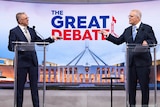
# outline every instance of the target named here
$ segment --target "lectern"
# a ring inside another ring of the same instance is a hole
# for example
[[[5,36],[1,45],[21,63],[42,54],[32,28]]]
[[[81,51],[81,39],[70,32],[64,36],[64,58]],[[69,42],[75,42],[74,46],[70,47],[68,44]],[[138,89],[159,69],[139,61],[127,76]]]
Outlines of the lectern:
[[[43,107],[45,106],[45,99],[46,83],[46,52],[47,44],[48,46],[49,42],[23,42],[15,41],[14,43],[13,41],[14,47],[15,56],[14,63],[14,107],[18,106],[17,105],[17,100],[16,102],[17,98],[17,72],[18,56],[18,52],[21,51],[36,51],[36,46],[40,47],[38,51],[41,50],[39,51],[43,51],[43,100],[42,104],[43,102]]]
[[[157,76],[156,61],[156,50],[159,45],[157,44],[150,44],[147,46],[143,46],[140,44],[126,44],[126,84],[125,82],[126,90],[126,107],[130,107],[129,102],[129,85],[132,85],[130,84],[129,83],[129,68],[131,60],[134,60],[132,59],[131,58],[132,55],[136,55],[140,54],[143,55],[143,53],[149,52],[151,53],[152,61],[152,68],[151,68],[153,75],[154,73],[153,78],[154,78],[153,83],[154,97],[153,106],[156,107],[157,107]],[[142,106],[138,106],[136,107],[140,107]]]

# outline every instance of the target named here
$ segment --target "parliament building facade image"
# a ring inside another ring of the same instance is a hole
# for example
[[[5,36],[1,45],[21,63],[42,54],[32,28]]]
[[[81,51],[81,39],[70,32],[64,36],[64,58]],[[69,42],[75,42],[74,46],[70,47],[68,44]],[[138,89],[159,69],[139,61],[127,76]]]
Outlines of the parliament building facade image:
[[[114,80],[113,79],[113,83],[125,85],[126,71],[124,64],[114,65],[116,66],[100,65],[94,65],[88,66],[78,65],[70,66],[72,65],[66,66],[58,66],[57,64],[53,64],[47,65],[46,63],[46,69],[44,72],[44,67],[41,65],[39,65],[39,83],[43,83],[44,80],[47,83],[53,84],[56,83],[57,85],[78,84],[92,84],[105,85],[111,82],[110,79],[101,79],[104,77],[120,77],[120,79]],[[1,62],[0,60],[0,82],[8,81],[10,82],[14,82],[14,73],[13,60],[2,58],[0,58]],[[160,79],[160,68],[159,59],[157,62],[157,80],[159,83]],[[154,83],[154,67],[152,67],[151,78],[151,83]]]
[[[98,65],[92,66],[83,66],[77,65],[79,66],[59,66],[55,67],[47,66],[46,69],[46,82],[57,82],[74,83],[102,83],[111,81],[109,80],[105,80],[101,78],[106,77],[111,77],[109,76],[119,77],[122,79],[116,81],[119,82],[124,82],[125,78],[125,69],[124,67],[108,66],[96,66]],[[43,82],[43,78],[44,72],[43,67],[39,67],[39,82]]]

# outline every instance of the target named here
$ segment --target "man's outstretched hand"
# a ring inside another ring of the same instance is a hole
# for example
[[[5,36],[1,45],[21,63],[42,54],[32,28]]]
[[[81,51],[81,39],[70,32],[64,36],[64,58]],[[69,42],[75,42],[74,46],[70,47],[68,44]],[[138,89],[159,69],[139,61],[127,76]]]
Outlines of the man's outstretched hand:
[[[56,36],[52,35],[52,39],[56,40],[60,40],[64,38],[61,36]]]

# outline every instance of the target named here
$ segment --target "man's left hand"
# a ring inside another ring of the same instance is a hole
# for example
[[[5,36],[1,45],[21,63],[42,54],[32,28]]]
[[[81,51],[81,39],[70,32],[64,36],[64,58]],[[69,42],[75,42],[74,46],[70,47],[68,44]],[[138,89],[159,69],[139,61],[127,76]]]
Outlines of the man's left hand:
[[[52,35],[52,39],[57,40],[63,39],[63,37],[61,36],[56,36]]]

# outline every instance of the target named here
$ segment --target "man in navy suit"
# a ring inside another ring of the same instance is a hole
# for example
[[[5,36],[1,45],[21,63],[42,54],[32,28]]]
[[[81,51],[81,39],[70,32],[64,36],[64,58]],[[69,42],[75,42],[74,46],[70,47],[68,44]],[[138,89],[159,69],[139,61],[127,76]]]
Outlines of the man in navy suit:
[[[149,50],[145,51],[141,50],[142,52],[136,52],[136,50],[135,48],[135,52],[129,52],[129,92],[129,99],[130,107],[135,107],[136,103],[136,91],[137,81],[138,79],[141,88],[142,98],[142,107],[148,107],[149,99],[149,80],[150,69],[152,62],[152,60],[151,55]],[[141,22],[141,13],[140,11],[135,9],[136,10],[131,10],[130,14],[129,15],[129,23],[132,25],[130,26],[124,30],[123,34],[118,38],[115,37],[107,31],[103,30],[100,31],[101,34],[106,36],[106,40],[110,41],[113,43],[118,45],[123,43],[125,42],[128,44],[135,44],[135,46],[138,44],[142,46],[140,47],[147,47],[151,45],[157,44],[157,41],[153,29],[152,31],[152,27],[148,25]],[[133,39],[132,35],[134,35],[133,27],[136,27],[135,33],[136,33],[135,37]],[[138,47],[137,50],[138,51]],[[147,49],[149,49],[148,47]]]
[[[23,103],[23,96],[24,86],[26,81],[27,75],[28,74],[29,79],[30,83],[31,93],[32,97],[33,107],[39,107],[39,103],[38,86],[38,62],[36,52],[35,50],[31,51],[18,51],[18,56],[17,73],[17,107],[22,107]],[[57,36],[52,36],[46,39],[42,39],[38,36],[37,35],[34,29],[29,27],[28,25],[29,19],[28,21],[28,17],[25,12],[21,12],[16,14],[16,19],[18,23],[18,26],[10,30],[9,37],[8,49],[11,51],[14,51],[14,45],[16,44],[12,43],[17,41],[20,42],[29,42],[27,43],[34,42],[47,42],[52,43],[56,40],[58,39],[62,39],[61,37]]]

